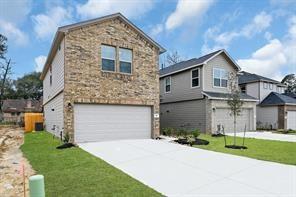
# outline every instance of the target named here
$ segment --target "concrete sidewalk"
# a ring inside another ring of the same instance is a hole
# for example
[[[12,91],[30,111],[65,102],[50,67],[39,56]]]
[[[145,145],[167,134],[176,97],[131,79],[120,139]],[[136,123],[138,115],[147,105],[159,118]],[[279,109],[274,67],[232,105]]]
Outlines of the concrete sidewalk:
[[[269,140],[285,141],[288,142],[296,142],[296,135],[288,134],[283,134],[273,133],[269,131],[259,131],[255,132],[256,131],[252,132],[246,132],[245,136],[248,138],[264,139]],[[236,135],[239,137],[243,137],[245,133],[241,132]],[[233,136],[233,133],[226,133],[226,135],[231,136]]]
[[[235,197],[244,196],[296,196],[296,166],[286,165],[270,162],[263,161],[237,156],[209,151],[176,144],[165,141],[157,140],[125,140],[121,141],[115,141],[78,144],[81,148],[105,161],[166,196],[231,196]]]

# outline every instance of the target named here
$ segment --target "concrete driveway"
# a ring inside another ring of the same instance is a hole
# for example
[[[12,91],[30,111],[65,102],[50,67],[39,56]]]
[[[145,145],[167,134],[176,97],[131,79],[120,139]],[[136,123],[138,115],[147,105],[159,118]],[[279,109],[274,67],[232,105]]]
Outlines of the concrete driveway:
[[[204,150],[180,145],[164,141],[152,140],[125,140],[121,141],[115,141],[78,144],[82,149],[100,158],[145,184],[166,196],[232,196],[292,196],[296,196],[296,166],[286,165],[252,159]]]
[[[251,132],[246,132],[245,137],[250,138],[262,139],[271,140],[283,141],[290,142],[296,142],[296,135],[290,134],[285,134],[273,133],[269,131],[256,131],[258,132],[253,131]],[[243,132],[239,132],[238,134],[237,132],[237,136],[242,137],[244,136],[244,134]],[[225,135],[233,136],[233,133],[228,133]]]

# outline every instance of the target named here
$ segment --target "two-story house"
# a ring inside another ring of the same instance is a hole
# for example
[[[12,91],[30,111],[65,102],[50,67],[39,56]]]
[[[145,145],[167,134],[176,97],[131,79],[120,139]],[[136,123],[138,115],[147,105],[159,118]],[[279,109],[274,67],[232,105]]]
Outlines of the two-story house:
[[[72,142],[103,141],[107,140],[126,139],[153,138],[159,135],[159,68],[158,64],[159,54],[166,50],[153,40],[121,14],[117,13],[99,18],[61,27],[57,31],[41,75],[43,81],[44,93],[43,101],[46,130],[57,135],[62,131],[69,134]]]
[[[243,71],[239,76],[239,83],[241,91],[257,99],[258,99],[257,106],[257,127],[261,129],[296,129],[296,99],[292,97],[292,94],[285,94],[285,85],[275,80],[266,77],[251,73],[245,72]]]
[[[160,108],[161,116],[160,123],[162,128],[170,127],[175,128],[194,129],[196,128],[203,132],[207,132],[212,133],[217,131],[218,125],[222,125],[226,132],[233,132],[233,119],[230,108],[227,103],[229,97],[230,91],[228,86],[229,82],[229,73],[236,73],[240,71],[240,68],[237,64],[225,50],[219,50],[199,58],[195,58],[175,64],[160,70]],[[241,93],[241,98],[244,102],[240,115],[237,119],[237,131],[242,131],[246,128],[247,131],[256,129],[256,99],[246,94]]]

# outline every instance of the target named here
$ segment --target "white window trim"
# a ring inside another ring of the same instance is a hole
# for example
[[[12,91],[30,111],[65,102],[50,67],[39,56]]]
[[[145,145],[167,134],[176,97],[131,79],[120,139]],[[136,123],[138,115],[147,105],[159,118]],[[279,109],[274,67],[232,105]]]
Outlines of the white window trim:
[[[200,68],[195,68],[191,70],[190,75],[191,76],[190,78],[191,80],[190,79],[191,86],[189,87],[193,88],[198,88],[200,87]],[[192,85],[192,80],[195,79],[198,78],[198,86],[194,86],[194,87]],[[192,78],[192,72],[196,70],[198,70],[198,77]]]
[[[119,48],[118,52],[119,54],[120,49],[123,49],[130,50],[132,54],[132,57],[130,62],[128,61],[121,61],[120,59],[120,55],[118,54],[119,60],[119,73],[128,75],[132,75],[133,71],[133,50],[131,49],[119,47]],[[120,72],[120,62],[124,62],[132,64],[131,65],[131,73]]]
[[[101,44],[101,71],[106,72],[108,72],[115,73],[117,69],[116,68],[116,52],[117,54],[116,50],[117,51],[116,47],[111,45]],[[115,55],[114,59],[108,58],[103,57],[102,52],[102,46],[107,46],[115,48]],[[104,70],[103,69],[103,61],[102,61],[103,59],[112,60],[114,61],[114,71]]]
[[[268,89],[268,83],[267,82],[263,82],[263,87],[264,89]]]
[[[164,92],[167,93],[171,93],[171,87],[172,89],[171,82],[171,76],[167,76],[169,77],[165,77],[164,80]],[[170,87],[170,91],[167,92],[166,89],[166,79],[169,78],[170,84],[169,82]]]
[[[214,67],[212,71],[213,76],[212,81],[214,89],[215,88],[220,88],[224,89],[228,88],[228,81],[229,81],[227,77],[227,86],[226,87],[220,86],[215,86],[214,81],[215,77],[214,74],[214,70],[223,70],[227,72],[228,74],[228,71],[227,70],[222,68]],[[223,78],[220,78],[220,85],[222,85],[221,79]]]
[[[272,90],[273,90],[273,84],[271,82],[269,85],[269,89]]]

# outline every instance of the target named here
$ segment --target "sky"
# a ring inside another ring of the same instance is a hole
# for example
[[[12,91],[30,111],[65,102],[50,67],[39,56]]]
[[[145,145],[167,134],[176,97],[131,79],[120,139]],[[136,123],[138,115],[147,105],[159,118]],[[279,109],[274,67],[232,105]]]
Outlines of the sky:
[[[219,49],[226,49],[243,70],[279,80],[287,74],[296,73],[296,0],[243,0],[239,1],[231,0],[69,0],[65,1],[59,0],[0,0],[0,33],[8,37],[8,50],[7,57],[11,58],[13,63],[13,73],[12,78],[17,78],[34,71],[41,71],[46,60],[57,27],[114,13],[120,12],[151,37],[170,52],[177,51],[184,60],[200,56]],[[167,54],[163,54],[160,58],[162,62]]]

